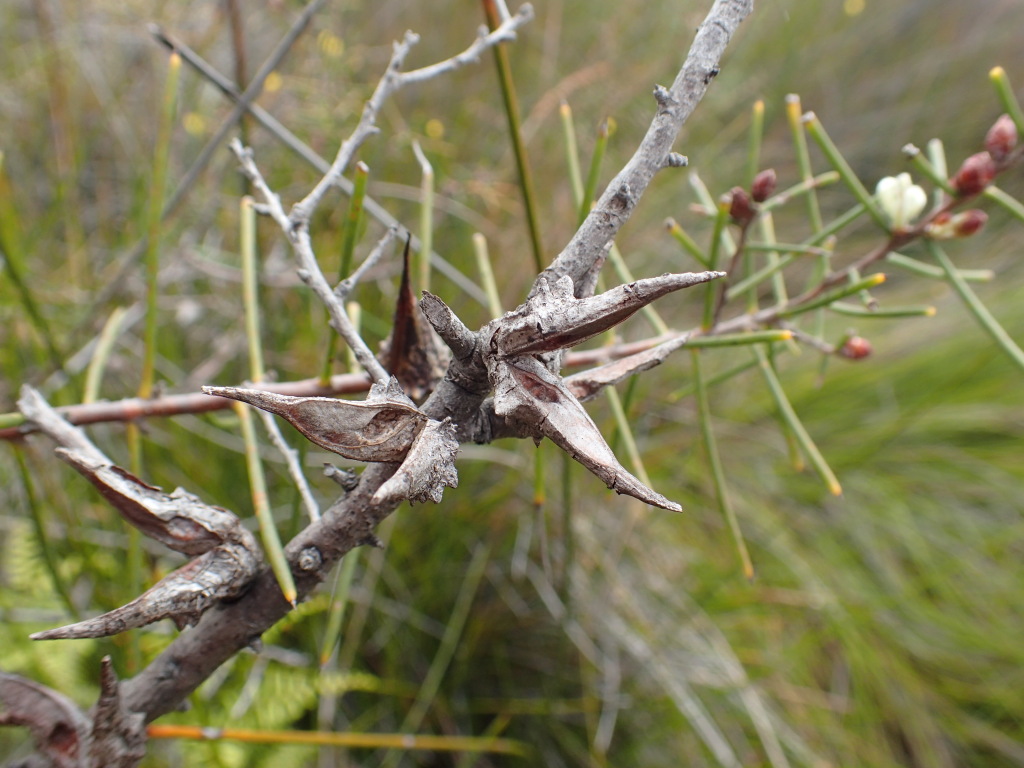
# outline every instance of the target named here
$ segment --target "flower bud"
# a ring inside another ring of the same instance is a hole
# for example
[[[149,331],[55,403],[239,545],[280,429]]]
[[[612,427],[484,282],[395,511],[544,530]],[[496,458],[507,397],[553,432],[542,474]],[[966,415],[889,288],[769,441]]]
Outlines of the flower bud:
[[[751,188],[751,194],[754,201],[758,203],[763,202],[774,193],[777,183],[776,173],[774,169],[769,168],[758,173],[753,180]]]
[[[885,177],[877,183],[875,195],[881,209],[892,223],[894,230],[902,230],[921,213],[927,203],[927,195],[920,186],[913,184],[909,173],[904,172],[895,177]]]
[[[729,215],[735,223],[742,225],[748,224],[753,220],[756,215],[756,210],[749,194],[742,187],[734,187],[730,193],[731,200],[729,210]]]
[[[952,185],[957,196],[962,197],[972,196],[980,193],[992,182],[996,173],[996,165],[992,156],[987,151],[973,154],[965,160],[951,181]]]
[[[867,339],[857,336],[848,337],[837,352],[840,356],[850,360],[858,360],[868,357],[873,351],[870,343]]]
[[[1002,114],[995,122],[986,134],[985,143],[985,148],[996,162],[1001,162],[1007,157],[1017,144],[1018,134],[1016,126],[1008,114]]]
[[[935,240],[946,240],[971,236],[983,228],[987,222],[988,216],[983,210],[972,209],[967,211],[951,214],[947,212],[938,215],[928,225],[926,229],[927,236]]]

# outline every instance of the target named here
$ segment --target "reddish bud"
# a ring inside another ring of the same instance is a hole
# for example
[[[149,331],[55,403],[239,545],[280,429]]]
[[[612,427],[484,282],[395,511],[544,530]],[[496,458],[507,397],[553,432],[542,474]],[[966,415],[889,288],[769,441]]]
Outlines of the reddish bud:
[[[947,212],[938,215],[926,226],[926,234],[931,238],[937,240],[944,240],[967,237],[974,234],[984,227],[987,222],[988,216],[983,210],[972,209],[967,211],[951,214]]]
[[[987,151],[973,154],[965,160],[951,182],[957,197],[965,197],[979,194],[992,182],[996,173],[996,165],[992,156]]]
[[[751,191],[752,197],[755,202],[759,203],[763,202],[775,192],[777,181],[776,173],[774,169],[769,168],[758,173],[755,177],[752,184]]]
[[[850,360],[858,360],[868,357],[873,351],[870,342],[862,337],[856,336],[850,336],[837,351],[840,356]]]
[[[966,237],[974,234],[984,227],[987,222],[988,216],[986,212],[976,209],[972,209],[954,215],[952,221],[954,228],[957,237]]]
[[[1009,115],[1003,113],[995,122],[986,134],[985,143],[985,148],[996,162],[1001,162],[1007,157],[1017,144],[1018,136],[1017,127]]]
[[[750,196],[745,190],[740,187],[734,187],[730,193],[731,200],[729,210],[729,215],[735,223],[742,225],[748,224],[753,220],[756,215],[756,210]]]

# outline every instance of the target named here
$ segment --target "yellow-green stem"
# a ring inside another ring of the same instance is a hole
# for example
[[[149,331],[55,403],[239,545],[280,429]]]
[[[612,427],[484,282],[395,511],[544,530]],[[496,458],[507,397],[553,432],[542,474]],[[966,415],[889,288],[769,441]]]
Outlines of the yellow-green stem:
[[[341,254],[338,277],[339,282],[348,277],[351,271],[355,245],[358,240],[363,219],[363,209],[368,181],[369,170],[367,165],[361,161],[355,164],[353,175],[353,190],[351,195],[343,229]],[[320,384],[325,387],[329,385],[334,359],[337,353],[338,336],[328,325],[329,332],[325,357],[321,369]],[[421,258],[429,259],[429,249],[421,249]],[[424,250],[427,255],[423,256]]]
[[[93,403],[99,398],[103,375],[115,342],[121,331],[127,311],[122,307],[117,307],[113,311],[104,325],[96,344],[95,349],[86,372],[85,388],[82,403]]]
[[[576,137],[571,107],[564,100],[560,106],[560,115],[563,132],[563,138],[565,142],[566,156],[570,183],[574,201],[578,208],[584,197],[584,191]]]
[[[578,203],[578,224],[582,224],[590,212],[600,178],[600,171],[607,147],[610,134],[609,118],[605,118],[598,127],[594,151],[583,191],[582,197]]]
[[[14,452],[18,465],[27,506],[28,506],[33,528],[44,563],[55,590],[72,618],[76,620],[80,620],[80,614],[72,600],[71,593],[59,570],[57,557],[46,533],[45,522],[43,518],[43,506],[39,501],[30,469],[24,455],[24,449],[15,442]]]
[[[472,239],[474,254],[481,279],[488,301],[488,308],[493,318],[499,318],[503,312],[489,256],[486,238],[480,233],[474,233]]]
[[[157,739],[192,739],[202,741],[234,741],[265,744],[297,744],[359,748],[464,752],[474,752],[517,755],[523,757],[530,753],[529,746],[522,742],[506,739],[458,736],[414,735],[403,733],[370,733],[236,729],[224,729],[185,725],[148,725],[147,736]]]
[[[866,210],[879,227],[888,233],[890,229],[890,223],[873,196],[856,175],[844,157],[833,142],[816,115],[809,113],[803,120],[807,131],[815,141],[833,167],[840,175],[843,181]]]
[[[150,184],[146,226],[147,240],[145,259],[146,283],[146,310],[144,330],[144,345],[141,380],[137,395],[141,398],[150,398],[153,392],[158,323],[158,310],[157,306],[160,251],[160,234],[161,218],[167,178],[172,130],[174,124],[181,59],[177,53],[172,53],[170,57],[154,154],[153,171]]]
[[[456,599],[437,652],[427,672],[420,689],[402,724],[401,731],[410,734],[419,728],[431,704],[434,700],[456,650],[489,557],[490,547],[479,543],[466,570],[465,577]],[[396,765],[401,755],[392,751],[382,763],[386,767]]]
[[[764,348],[760,346],[754,346],[753,351],[771,394],[779,410],[781,417],[798,441],[801,449],[806,455],[817,472],[833,495],[841,495],[842,491],[839,482],[796,413],[789,401]]]
[[[729,497],[724,471],[717,447],[711,422],[710,408],[701,367],[700,352],[692,349],[691,356],[698,415],[706,455],[708,459],[717,505],[728,524],[736,545],[745,577],[751,581],[754,576],[754,571],[746,543]]]
[[[496,64],[510,136],[512,142],[526,215],[535,269],[539,272],[544,268],[543,250],[536,207],[536,197],[524,143],[521,131],[520,112],[511,72],[507,48],[503,42],[492,48]],[[493,31],[501,24],[494,0],[482,0],[484,10],[488,26]]]
[[[417,141],[413,141],[414,152],[421,169],[421,194],[419,224],[421,246],[417,257],[418,267],[415,273],[418,275],[418,290],[430,291],[430,277],[433,227],[433,212],[435,192],[435,178],[433,168]]]
[[[235,410],[239,417],[245,448],[245,454],[253,506],[260,528],[265,553],[285,599],[294,606],[297,592],[270,507],[266,481],[259,452],[259,443],[254,426],[250,407],[242,403],[235,403]],[[258,295],[258,268],[255,235],[255,215],[252,198],[243,198],[241,205],[240,245],[243,280],[243,300],[251,382],[258,383],[264,378],[264,368],[260,329]]]
[[[1024,113],[1019,102],[1016,97],[1008,76],[1002,66],[996,66],[989,71],[990,80],[996,89],[1000,101],[1005,111],[1011,118],[1016,126],[1018,133],[1024,135]]]
[[[954,266],[944,251],[932,240],[925,240],[929,251],[945,272],[948,280],[970,312],[981,326],[1014,363],[1017,367],[1024,371],[1024,353],[978,297],[958,274]]]
[[[751,115],[751,124],[748,142],[748,149],[746,179],[746,183],[749,189],[753,183],[755,177],[760,170],[760,158],[763,135],[765,106],[763,99],[759,99],[752,104]]]
[[[810,184],[813,174],[806,136],[801,120],[802,116],[802,108],[800,99],[797,94],[789,94],[785,100],[785,108],[801,179],[806,183]],[[807,196],[808,215],[813,231],[818,233],[822,228],[823,224],[819,204],[813,184]]]

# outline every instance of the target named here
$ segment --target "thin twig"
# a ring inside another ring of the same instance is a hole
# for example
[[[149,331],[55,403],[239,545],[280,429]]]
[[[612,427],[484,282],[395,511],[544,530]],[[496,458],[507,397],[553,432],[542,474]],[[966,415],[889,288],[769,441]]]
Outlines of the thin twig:
[[[331,164],[322,157],[259,105],[250,103],[246,105],[247,111],[271,134],[320,173],[325,174],[330,170]],[[150,30],[157,41],[179,52],[185,61],[235,103],[241,103],[242,95],[230,80],[223,75],[186,45],[158,27]],[[486,297],[479,287],[437,252],[431,252],[431,261],[435,268],[453,282],[464,292],[482,304],[486,304]],[[366,212],[385,227],[404,232],[404,226],[371,196],[365,196],[363,205]],[[336,184],[347,197],[353,195],[354,185],[347,177],[341,176],[336,179]],[[419,253],[422,246],[419,238],[413,235],[411,239],[411,248]]]
[[[243,171],[266,202],[259,210],[273,218],[287,235],[299,262],[299,276],[314,292],[327,309],[330,317],[330,324],[349,345],[359,363],[375,381],[387,383],[389,376],[350,321],[342,302],[329,285],[320,267],[312,248],[312,244],[307,227],[295,227],[292,220],[284,210],[279,197],[269,187],[253,160],[251,150],[242,147],[241,143],[236,139],[231,142],[230,147],[238,159]]]
[[[319,506],[314,497],[300,464],[298,451],[291,447],[286,441],[273,414],[257,409],[258,414],[272,442],[284,458],[288,471],[299,493],[311,521],[316,521],[321,518]]]
[[[738,26],[753,10],[753,0],[716,0],[698,31],[685,62],[670,88],[659,86],[654,91],[659,108],[643,140],[631,159],[609,184],[599,200],[570,242],[552,264],[540,274],[551,284],[564,275],[570,275],[578,291],[589,273],[603,262],[605,249],[631,214],[656,172],[663,167],[680,130],[706,92],[711,81],[718,73],[721,56]]]

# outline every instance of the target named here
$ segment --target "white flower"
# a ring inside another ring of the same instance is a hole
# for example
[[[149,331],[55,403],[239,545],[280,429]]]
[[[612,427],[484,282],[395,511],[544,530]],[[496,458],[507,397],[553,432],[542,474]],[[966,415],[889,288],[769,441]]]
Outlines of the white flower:
[[[904,172],[895,177],[889,176],[880,180],[876,186],[875,196],[882,210],[891,221],[894,230],[904,229],[915,218],[922,212],[927,202],[927,195],[921,187],[913,184],[909,173]]]

